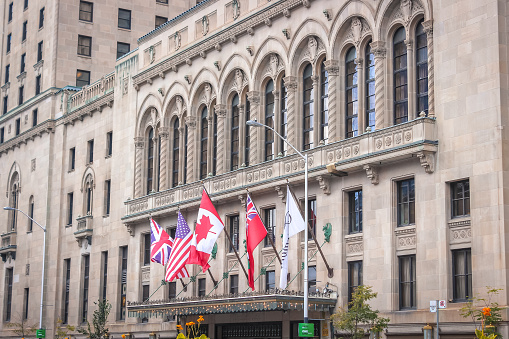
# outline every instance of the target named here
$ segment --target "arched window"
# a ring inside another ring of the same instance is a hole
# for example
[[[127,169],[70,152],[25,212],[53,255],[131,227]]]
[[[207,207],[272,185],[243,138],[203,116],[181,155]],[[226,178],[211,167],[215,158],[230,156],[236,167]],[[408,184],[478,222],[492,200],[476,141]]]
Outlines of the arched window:
[[[18,208],[19,196],[19,175],[16,171],[12,176],[10,188],[9,206],[16,209]],[[17,211],[15,210],[10,210],[9,213],[9,219],[10,231],[16,231],[17,227]]]
[[[187,162],[188,144],[188,128],[187,124],[185,124],[184,137],[184,164],[183,181],[184,185],[187,181]]]
[[[232,108],[231,131],[231,170],[236,170],[239,166],[239,97],[236,93],[232,100]]]
[[[30,196],[29,203],[28,216],[29,214],[28,222],[27,232],[32,232],[33,228],[33,220],[31,220],[34,218],[34,197],[32,196]]]
[[[280,121],[280,126],[279,128],[281,136],[285,138],[287,137],[287,98],[288,100],[287,90],[284,84],[284,82],[282,79],[281,84],[281,88],[280,92],[281,98]],[[281,144],[280,151],[284,157],[287,153],[287,147],[288,147],[287,143],[282,141]]]
[[[405,43],[406,35],[404,27],[400,27],[395,33],[393,42],[394,60],[394,123],[399,124],[408,121],[408,89],[407,85],[408,81],[407,76],[407,48]]]
[[[154,160],[154,143],[153,145],[154,131],[151,127],[148,134],[147,147],[147,194],[149,194],[153,189],[153,180]]]
[[[373,132],[375,129],[375,73],[374,56],[371,50],[370,46],[371,40],[366,47],[366,52],[365,56],[366,64],[365,74],[366,84],[366,125],[370,127]]]
[[[417,78],[416,80],[417,84],[416,92],[417,98],[417,114],[419,114],[424,111],[427,117],[428,114],[428,65],[427,61],[428,57],[427,52],[427,38],[422,25],[423,21],[421,20],[418,24],[416,30],[416,66],[417,70],[416,74]]]
[[[274,89],[274,85],[273,80],[269,80],[266,86],[265,91],[265,124],[269,127],[274,128],[274,95],[273,93]],[[264,150],[265,156],[265,161],[272,160],[274,157],[274,133],[269,129],[265,128],[265,146]]]
[[[217,115],[214,111],[213,122],[213,155],[212,153],[213,160],[213,164],[212,174],[215,175],[216,175],[217,162],[217,136],[218,138],[217,129]]]
[[[201,116],[201,128],[200,145],[201,149],[200,154],[200,179],[206,178],[207,174],[207,158],[208,136],[208,119],[207,121],[208,111],[206,106],[202,109]]]
[[[87,215],[92,215],[93,211],[93,178],[91,174],[88,174],[85,180],[84,193],[84,210],[85,208],[84,214]]]
[[[325,59],[321,62],[320,82],[321,86],[320,87],[320,96],[321,100],[320,105],[320,140],[323,140],[325,144],[328,142],[328,121],[329,117],[328,100],[328,73],[325,68]]]
[[[309,63],[305,68],[303,74],[303,149],[306,150],[311,149],[313,146],[314,108],[314,101],[313,96],[314,96],[312,76],[312,67]]]
[[[249,167],[249,162],[250,142],[250,127],[246,123],[245,128],[245,165]],[[245,121],[251,120],[250,119],[250,102],[248,98],[248,95],[246,93],[245,98]]]
[[[356,56],[356,51],[355,47],[351,47],[346,54],[345,65],[345,73],[346,85],[345,89],[346,103],[346,138],[354,137],[358,135],[358,76],[357,67],[355,62]]]
[[[179,121],[180,120],[176,119],[173,126],[173,159],[172,180],[172,187],[176,187],[178,184],[178,179],[179,159],[179,144],[180,140],[179,135]]]

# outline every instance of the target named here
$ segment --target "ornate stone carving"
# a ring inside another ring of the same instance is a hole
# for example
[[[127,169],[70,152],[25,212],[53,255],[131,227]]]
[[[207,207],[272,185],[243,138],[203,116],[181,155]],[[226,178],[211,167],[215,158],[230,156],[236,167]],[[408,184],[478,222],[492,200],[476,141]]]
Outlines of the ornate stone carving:
[[[403,18],[406,24],[409,21],[412,13],[412,1],[410,0],[401,0],[400,5],[401,12],[403,16]]]
[[[322,189],[323,193],[328,195],[331,194],[330,187],[330,181],[329,177],[323,176],[318,176],[317,179],[320,188]]]
[[[288,28],[286,28],[282,30],[282,32],[286,39],[289,40],[291,36],[290,33],[290,29]]]
[[[307,43],[308,51],[309,55],[311,60],[314,60],[316,56],[318,49],[318,44],[316,38],[312,37],[311,36],[308,40],[308,45]]]
[[[144,148],[144,138],[142,137],[136,137],[134,138],[135,144],[135,148]]]
[[[31,172],[34,172],[36,169],[36,160],[35,158],[31,160]]]
[[[284,191],[281,186],[277,186],[276,185],[275,190],[277,193],[279,198],[283,201],[285,200],[285,195]]]
[[[353,40],[357,46],[361,38],[361,35],[363,26],[361,21],[360,18],[356,17],[355,16],[352,20],[351,25],[351,29],[353,37]]]
[[[149,61],[151,65],[155,60],[155,54],[156,54],[155,50],[155,46],[150,46],[149,49]]]
[[[235,72],[235,84],[238,89],[241,89],[243,84],[244,76],[242,70],[238,69]]]
[[[420,160],[421,166],[424,167],[425,171],[430,174],[434,172],[435,162],[435,154],[434,152],[426,151],[422,151],[417,154],[417,156]]]
[[[239,195],[238,198],[240,202],[241,206],[241,207],[245,208],[246,204],[246,196],[242,194],[243,195]]]
[[[377,185],[379,182],[379,168],[378,166],[370,165],[366,165],[362,168],[366,171],[367,177],[369,179],[370,179],[372,184]]]
[[[237,0],[233,0],[232,4],[233,18],[235,21],[240,15],[240,2]]]
[[[251,57],[252,55],[253,57],[254,51],[254,46],[250,46],[252,45],[248,46],[247,45],[246,49]]]
[[[194,116],[189,116],[185,117],[185,122],[188,127],[188,128],[192,128],[192,129],[196,128],[196,117]]]
[[[202,17],[202,35],[204,36],[208,33],[209,29],[209,19],[207,15],[206,15]]]
[[[177,31],[176,33],[175,31],[174,37],[175,51],[179,49],[181,46],[181,35],[179,31]]]

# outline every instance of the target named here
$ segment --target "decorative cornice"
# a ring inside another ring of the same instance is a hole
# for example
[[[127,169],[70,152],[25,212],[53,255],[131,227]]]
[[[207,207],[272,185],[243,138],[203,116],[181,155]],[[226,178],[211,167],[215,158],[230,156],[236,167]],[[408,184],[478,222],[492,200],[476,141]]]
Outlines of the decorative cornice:
[[[78,119],[82,120],[87,115],[92,116],[95,111],[101,112],[104,106],[112,107],[114,99],[114,93],[112,90],[111,92],[101,97],[94,101],[90,102],[83,106],[62,117],[64,124],[73,124]]]
[[[7,141],[0,145],[0,158],[3,153],[7,153],[10,149],[14,149],[15,147],[19,147],[23,144],[25,144],[30,140],[34,140],[36,136],[41,136],[45,133],[53,133],[55,128],[55,120],[47,120],[41,124],[22,133],[14,138]]]

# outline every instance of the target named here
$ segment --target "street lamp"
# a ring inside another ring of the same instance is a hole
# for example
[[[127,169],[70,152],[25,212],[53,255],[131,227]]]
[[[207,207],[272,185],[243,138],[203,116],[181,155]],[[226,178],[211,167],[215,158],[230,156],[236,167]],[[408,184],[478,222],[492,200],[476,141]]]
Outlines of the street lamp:
[[[283,141],[289,146],[304,160],[305,166],[305,180],[304,191],[305,199],[304,204],[305,206],[304,211],[305,214],[304,219],[307,226],[308,220],[308,158],[307,154],[303,154],[295,148],[292,144],[288,142],[286,138],[282,136],[275,130],[271,127],[258,122],[255,120],[249,120],[245,123],[249,126],[258,127],[263,127],[268,129],[272,131]],[[308,323],[308,307],[309,309],[308,300],[309,293],[308,288],[308,227],[306,227],[305,232],[304,264],[304,323]]]
[[[45,264],[45,254],[46,232],[46,228],[41,225],[31,217],[24,212],[16,208],[10,207],[4,207],[4,210],[8,210],[17,211],[21,213],[38,225],[44,232],[43,243],[43,247],[42,268],[41,289],[40,317],[39,322],[39,329],[42,329],[42,323],[43,301],[44,284]]]

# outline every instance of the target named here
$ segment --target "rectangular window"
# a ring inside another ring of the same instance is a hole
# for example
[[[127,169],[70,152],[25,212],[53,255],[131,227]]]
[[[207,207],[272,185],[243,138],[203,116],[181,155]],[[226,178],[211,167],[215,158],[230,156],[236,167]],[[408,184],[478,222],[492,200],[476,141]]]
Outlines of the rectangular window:
[[[70,258],[64,260],[65,279],[64,282],[64,297],[62,323],[64,324],[68,324],[69,316],[69,301],[70,285],[71,271],[70,273],[71,267],[71,259]]]
[[[17,120],[16,118],[15,125],[15,134],[16,136],[20,134],[20,118],[18,118]]]
[[[230,275],[230,294],[238,294],[238,275]]]
[[[452,258],[453,280],[453,299],[455,302],[462,301],[466,301],[473,296],[472,291],[472,272],[471,253],[471,249],[452,250]]]
[[[6,94],[3,99],[3,114],[6,114],[8,110],[8,97]]]
[[[46,7],[44,7],[40,9],[39,18],[39,29],[41,29],[44,25],[45,8]]]
[[[91,56],[92,41],[92,37],[88,36],[80,35],[78,35],[78,44],[77,53],[78,55],[87,56]]]
[[[12,21],[13,15],[13,3],[12,1],[9,5],[8,12],[8,22]]]
[[[276,221],[276,209],[274,208],[263,209],[264,223],[264,224],[267,230],[267,235],[264,240],[264,247],[268,247],[272,246],[271,242],[270,241],[270,236],[275,244]]]
[[[73,171],[75,168],[75,147],[71,148],[70,147],[69,154],[69,171]]]
[[[5,305],[5,316],[4,320],[7,322],[11,320],[11,314],[12,298],[13,276],[13,268],[8,268],[7,270],[6,268],[5,281],[5,291],[4,295]]]
[[[357,190],[359,191],[348,192],[349,200],[349,232],[350,234],[354,233],[358,233],[362,232],[362,190]]]
[[[0,144],[4,143],[4,127],[3,127],[1,128],[0,129]]]
[[[142,288],[142,300],[143,302],[149,299],[150,293],[150,286],[148,285],[143,285]],[[147,321],[145,322],[148,322],[148,318]]]
[[[114,132],[108,132],[106,138],[107,136],[106,141],[107,147],[106,152],[106,156],[111,156],[112,154],[112,133]]]
[[[23,320],[27,320],[28,319],[29,303],[29,288],[25,288],[24,291],[24,295],[23,312]]]
[[[234,247],[232,247],[231,243],[229,247],[229,253],[234,252],[234,248],[238,251],[239,249],[239,215],[229,216],[229,225],[230,237]]]
[[[87,321],[88,311],[88,303],[89,281],[89,269],[90,259],[89,255],[84,255],[82,259],[83,263],[83,277],[82,306],[82,317],[81,322],[84,323]]]
[[[73,192],[69,192],[67,196],[67,226],[71,226],[73,222]]]
[[[352,302],[352,296],[354,292],[357,287],[363,284],[363,276],[362,261],[356,261],[352,262],[348,262],[348,302]]]
[[[101,287],[102,285],[101,292],[101,296],[103,300],[107,300],[107,283],[108,263],[108,251],[103,251],[102,254],[102,278]]]
[[[128,29],[130,30],[131,28],[131,10],[128,10],[119,8],[118,13],[118,26],[119,28]]]
[[[4,84],[9,82],[10,74],[10,64],[8,65],[6,65],[5,69],[5,73]]]
[[[176,282],[169,282],[168,285],[169,285],[168,296],[169,299],[172,299],[176,298],[177,292],[176,294],[176,289],[177,285]]]
[[[24,0],[24,9],[25,11],[28,7],[28,0]]]
[[[90,84],[90,71],[80,70],[78,69],[76,73],[76,87],[82,87]]]
[[[35,84],[35,93],[36,95],[40,94],[41,90],[41,75],[37,75],[35,81],[36,79]]]
[[[93,163],[94,149],[94,140],[92,139],[93,140],[89,140],[87,144],[87,164],[91,164]]]
[[[470,204],[469,183],[469,179],[461,181],[451,183],[451,209],[453,218],[458,217],[464,217],[470,215]]]
[[[275,271],[266,271],[265,277],[266,275],[265,286],[265,290],[267,291],[274,290],[276,286],[275,283]]]
[[[22,40],[20,41],[24,42],[26,40],[27,36],[27,30],[28,22],[26,21],[23,22],[22,31]]]
[[[11,49],[12,35],[12,33],[10,33],[7,35],[6,48],[6,53],[9,53]]]
[[[93,20],[93,3],[85,1],[80,1],[79,14],[79,20],[83,21],[92,22]]]
[[[104,210],[105,216],[108,216],[110,214],[111,196],[111,180],[106,180],[104,186]]]
[[[155,28],[156,28],[162,25],[168,21],[168,18],[166,17],[159,16],[155,16]]]
[[[128,53],[130,50],[130,44],[127,43],[117,42],[117,59]]]
[[[407,180],[397,182],[397,216],[398,214],[397,225],[400,226],[406,226],[415,223],[415,191],[414,178]]]
[[[166,4],[168,4],[168,0],[156,0],[157,3]]]
[[[120,305],[119,320],[126,320],[126,304],[127,282],[127,267],[128,247],[124,246],[120,248],[121,261],[120,292]]]
[[[29,214],[30,218],[28,220],[28,232],[32,232],[33,228],[33,220],[31,219],[34,219],[34,204],[33,197],[31,197],[29,204]]]
[[[313,235],[314,235],[316,235],[316,231],[317,215],[316,216],[317,208],[316,199],[308,199],[308,223],[313,233],[314,234],[312,235],[310,231],[309,233],[309,240],[313,240],[312,239]]]
[[[40,41],[38,44],[37,61],[38,62],[42,60],[43,58],[43,41]]]
[[[21,105],[23,104],[24,100],[24,87],[23,85],[19,87],[19,98],[18,96],[19,101],[18,104]]]
[[[21,55],[20,68],[20,74],[24,72],[25,72],[25,68],[26,62],[25,64],[26,58],[26,53],[24,53]]]
[[[149,233],[143,235],[143,240],[144,238],[143,245],[143,264],[144,266],[148,266],[150,265],[151,253],[151,234]]]
[[[416,259],[415,255],[411,255],[407,256],[399,256],[399,291],[400,309],[412,309],[416,307],[416,268],[415,270]]]
[[[206,292],[206,280],[205,278],[201,278],[199,279],[198,280],[198,296],[205,296]]]
[[[316,266],[309,266],[308,269],[308,289],[309,293],[315,293],[316,291],[316,285],[317,283],[316,278],[317,280],[316,271]]]

